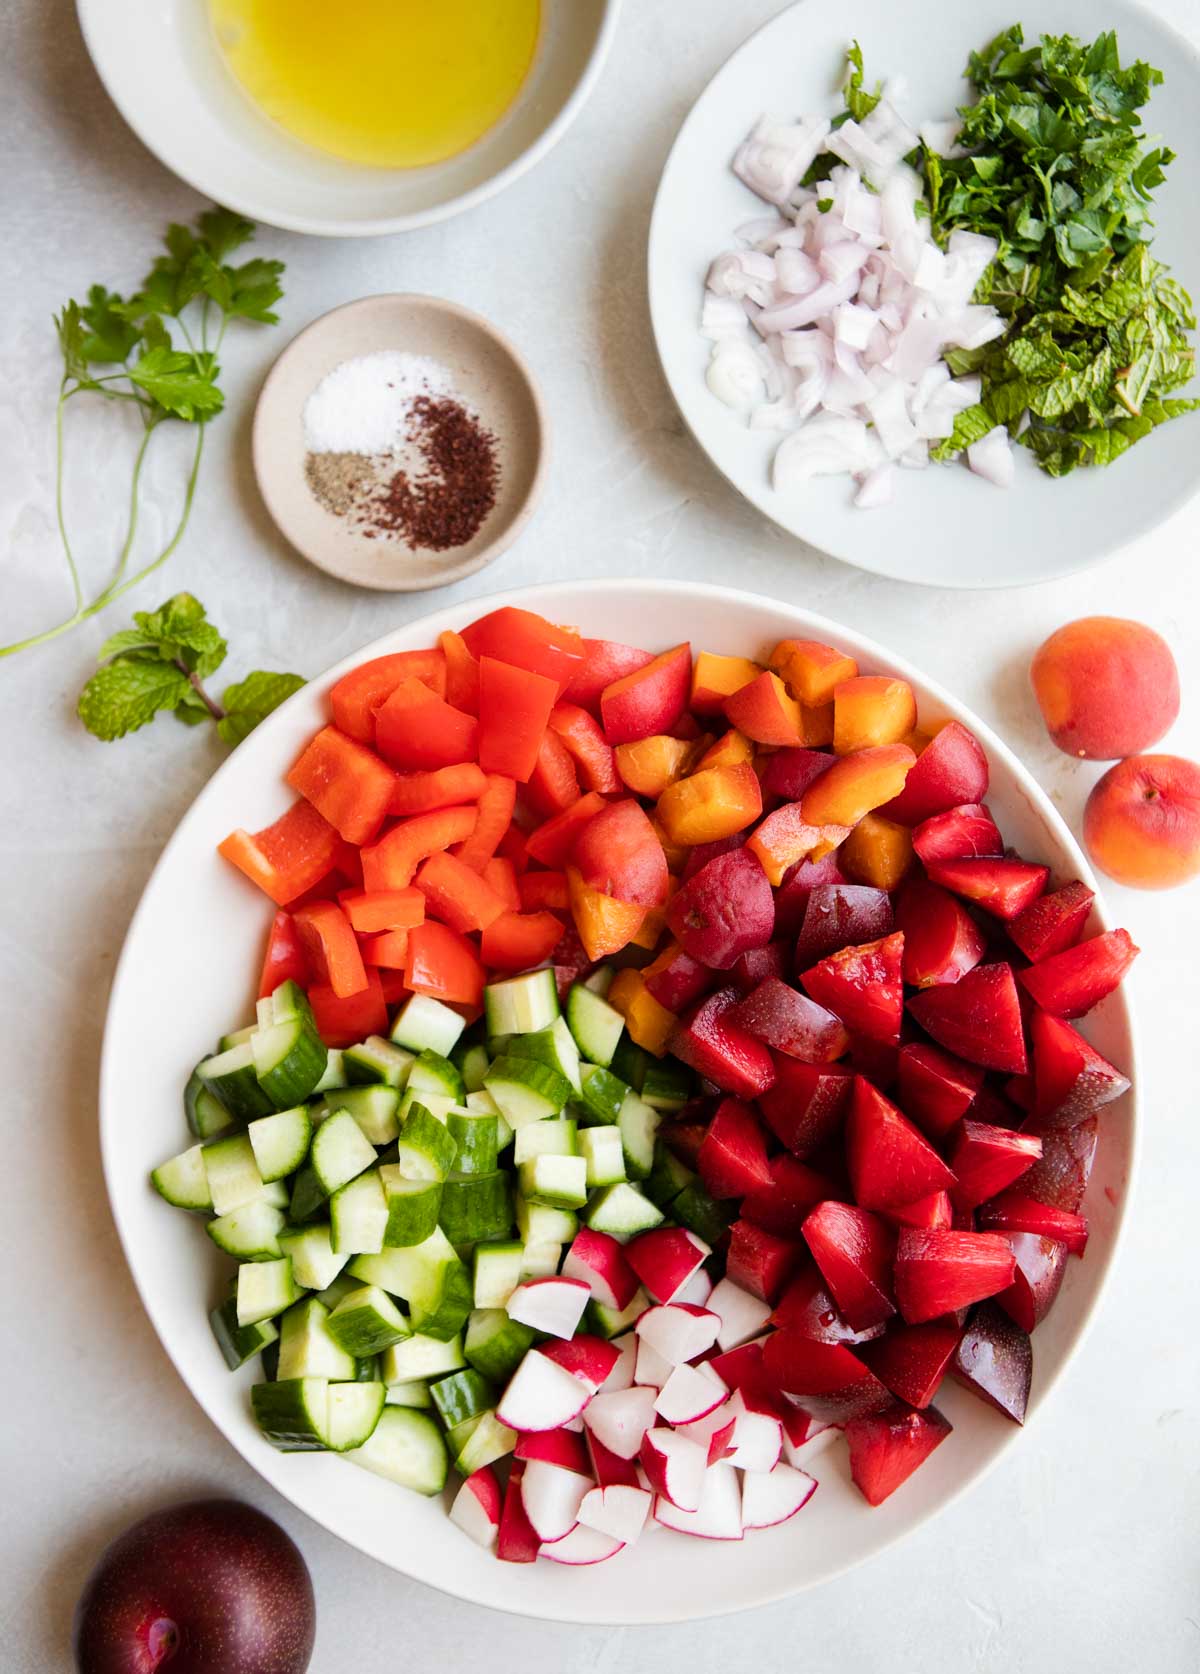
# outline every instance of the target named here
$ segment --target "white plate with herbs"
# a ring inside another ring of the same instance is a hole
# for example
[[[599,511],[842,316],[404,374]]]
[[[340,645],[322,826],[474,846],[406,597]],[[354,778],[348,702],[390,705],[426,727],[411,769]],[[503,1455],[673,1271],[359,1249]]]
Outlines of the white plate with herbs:
[[[975,95],[963,75],[969,56],[1021,19],[1027,49],[1042,33],[1094,42],[1101,31],[1116,31],[1121,66],[1141,59],[1165,72],[1140,113],[1150,148],[1163,142],[1177,154],[1147,203],[1131,192],[1153,222],[1153,254],[1185,289],[1200,290],[1200,202],[1193,186],[1200,163],[1200,53],[1132,0],[1050,0],[1024,13],[1004,0],[949,10],[933,1],[807,0],[773,19],[740,47],[715,76],[684,122],[661,178],[649,239],[649,291],[656,340],[666,378],[695,439],[733,485],[771,520],[812,546],[880,575],[932,585],[977,588],[1027,584],[1073,573],[1136,539],[1175,512],[1196,491],[1200,412],[1166,423],[1104,468],[1080,468],[1058,478],[1043,473],[1027,446],[1012,445],[1012,485],[1001,489],[957,462],[891,471],[885,502],[869,510],[855,506],[856,480],[848,474],[806,476],[809,465],[781,472],[787,486],[773,487],[773,461],[789,429],[751,427],[748,412],[725,405],[705,383],[714,343],[701,334],[701,309],[709,265],[723,252],[752,249],[734,230],[777,218],[777,209],[748,188],[732,169],[734,154],[764,115],[787,125],[841,111],[847,47],[860,42],[868,92],[879,80],[905,123],[945,146],[946,131],[926,127],[949,119]],[[1089,228],[1064,196],[1057,209],[1066,237],[1089,243]],[[878,454],[853,459],[864,482]],[[1170,390],[1172,398],[1195,396],[1195,379]],[[795,416],[766,412],[766,422],[791,425]],[[781,284],[766,305],[787,296]]]

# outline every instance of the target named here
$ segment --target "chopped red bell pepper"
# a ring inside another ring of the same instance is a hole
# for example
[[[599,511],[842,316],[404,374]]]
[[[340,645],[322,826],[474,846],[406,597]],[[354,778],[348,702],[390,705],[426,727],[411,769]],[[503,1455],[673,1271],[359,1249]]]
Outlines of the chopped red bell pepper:
[[[373,968],[367,970],[365,986],[357,993],[344,997],[336,995],[327,983],[312,983],[307,992],[318,1032],[327,1046],[337,1048],[354,1045],[374,1034],[386,1034],[388,1026],[387,1004],[379,972]]]
[[[281,907],[290,904],[320,882],[334,867],[339,839],[333,826],[307,800],[299,800],[277,820],[253,835],[239,828],[218,844],[218,851]]]
[[[564,867],[571,855],[581,832],[591,819],[606,806],[603,797],[596,793],[587,793],[571,808],[549,820],[526,838],[526,848],[529,858],[545,866],[558,869]]]
[[[557,688],[556,697],[561,695],[584,656],[584,642],[573,629],[556,626],[540,616],[514,607],[505,607],[489,613],[464,629],[461,637],[470,651],[479,659],[490,658],[543,676],[553,681]]]
[[[528,868],[530,858],[527,851],[527,836],[517,825],[510,825],[497,847],[496,855],[505,859],[513,868],[518,877]]]
[[[648,665],[654,659],[651,653],[618,642],[583,638],[584,659],[576,668],[564,694],[567,699],[598,715],[602,691],[616,681]]]
[[[335,853],[333,870],[348,884],[355,889],[362,886],[362,868],[360,846],[338,837]]]
[[[487,862],[482,870],[482,876],[490,886],[505,902],[508,909],[514,911],[521,911],[522,903],[516,871],[512,861],[504,857],[496,856]]]
[[[281,984],[290,980],[306,988],[312,976],[310,964],[292,917],[288,912],[278,910],[272,920],[262,966],[258,994],[260,998],[270,995]]]
[[[376,744],[381,754],[396,767],[407,770],[418,769],[429,770],[476,760],[479,728],[475,718],[455,709],[418,680],[406,679],[398,685],[378,712],[376,723]]]
[[[573,805],[581,793],[572,756],[558,735],[548,727],[542,738],[535,767],[528,782],[526,796],[530,807],[543,818],[550,817]]]
[[[569,893],[565,872],[556,870],[525,873],[519,881],[519,908],[527,913],[542,910],[565,912],[569,909]]]
[[[548,959],[562,938],[564,931],[563,921],[551,913],[539,911],[527,914],[508,912],[499,917],[483,931],[481,952],[487,968],[516,972],[538,966]]]
[[[416,875],[416,885],[426,897],[428,914],[461,933],[482,930],[507,910],[504,898],[491,887],[483,876],[450,853],[440,852],[425,861]]]
[[[371,660],[348,672],[331,689],[330,702],[335,725],[343,732],[360,741],[370,743],[374,739],[376,714],[402,680],[410,678],[421,681],[441,697],[446,693],[446,660],[438,650],[419,650],[392,654]]]
[[[559,738],[574,759],[583,789],[609,794],[619,793],[622,788],[615,761],[614,753],[596,719],[577,703],[559,702],[551,713],[549,727]]]
[[[410,992],[403,970],[378,967],[373,970],[378,976],[386,1005],[390,1007],[398,1005],[409,996]],[[373,973],[369,971],[369,976]]]
[[[328,984],[339,998],[346,998],[361,991],[366,985],[366,976],[358,943],[349,921],[339,906],[332,902],[315,902],[297,910],[294,919],[297,931],[312,964],[320,979]]]
[[[486,787],[478,802],[476,822],[470,834],[457,851],[458,857],[466,865],[480,872],[500,846],[510,828],[516,796],[515,780],[500,774],[488,774]]]
[[[368,747],[329,725],[312,738],[286,777],[290,786],[311,802],[347,842],[360,845],[373,840],[389,810],[396,774]]]
[[[370,892],[361,890],[339,892],[338,902],[357,935],[374,934],[394,930],[408,930],[423,922],[425,915],[425,897],[419,889],[413,887]]]
[[[480,710],[478,760],[486,772],[504,774],[523,784],[529,780],[538,760],[538,753],[557,694],[555,682],[549,677],[484,656],[480,662]]]
[[[426,812],[477,801],[487,786],[486,776],[476,763],[468,762],[422,772],[393,775],[393,786],[388,809],[389,814],[402,816]]]
[[[408,962],[408,950],[409,930],[400,929],[387,931],[362,939],[361,953],[365,965],[369,967],[379,967],[405,972]]]
[[[375,845],[362,849],[364,886],[369,891],[406,889],[412,882],[417,868],[424,859],[470,837],[477,818],[476,806],[472,805],[440,810],[414,816],[391,829]]]
[[[439,646],[445,658],[446,680],[444,695],[450,704],[466,713],[479,716],[479,672],[478,659],[469,648],[461,635],[447,630],[439,636]]]
[[[424,924],[409,932],[407,986],[414,992],[426,994],[446,1002],[478,1006],[482,1000],[485,977],[484,968],[472,943],[453,929],[435,920],[427,919]]]

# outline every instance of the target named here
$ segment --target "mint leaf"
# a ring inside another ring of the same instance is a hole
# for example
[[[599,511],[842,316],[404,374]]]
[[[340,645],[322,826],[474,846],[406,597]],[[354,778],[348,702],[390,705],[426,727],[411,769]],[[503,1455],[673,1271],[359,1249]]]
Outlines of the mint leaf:
[[[156,661],[119,660],[101,669],[84,685],[76,710],[87,729],[100,739],[110,741],[146,725],[159,711],[175,709],[190,688],[187,676],[172,665]]]
[[[222,699],[226,717],[218,723],[218,733],[226,744],[235,745],[243,740],[266,716],[306,683],[302,677],[294,674],[254,671],[242,681],[227,688]]]
[[[163,659],[183,663],[187,669],[203,679],[215,672],[225,660],[227,645],[217,628],[207,620],[204,606],[189,593],[180,593],[170,599],[154,613],[136,612],[133,618],[145,644],[154,646]]]
[[[192,353],[157,347],[145,352],[129,371],[131,380],[169,413],[190,422],[217,413],[223,405],[223,397],[211,374],[202,367],[202,357]]]

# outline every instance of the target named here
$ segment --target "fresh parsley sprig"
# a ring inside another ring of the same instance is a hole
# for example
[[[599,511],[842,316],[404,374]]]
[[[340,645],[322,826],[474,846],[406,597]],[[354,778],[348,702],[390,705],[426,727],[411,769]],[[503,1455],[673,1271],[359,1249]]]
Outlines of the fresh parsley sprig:
[[[214,721],[220,738],[231,747],[242,741],[260,721],[306,682],[298,674],[255,671],[225,690],[220,704],[209,695],[202,682],[221,668],[227,653],[227,642],[206,616],[205,607],[189,593],[178,593],[153,612],[135,612],[134,627],[112,634],[99,651],[100,667],[83,688],[76,709],[86,728],[99,738],[112,741],[147,724],[160,712],[170,711],[189,726]]]
[[[73,593],[73,613],[56,625],[0,649],[3,657],[54,638],[98,613],[165,563],[183,536],[194,500],[207,424],[223,407],[218,354],[231,319],[271,325],[279,318],[272,308],[282,295],[283,262],[255,258],[235,266],[227,259],[254,236],[254,223],[219,206],[199,215],[194,228],[173,223],[166,232],[163,248],[136,293],[126,298],[98,284],[91,287],[85,302],[69,301],[54,319],[64,362],[56,413],[56,514]],[[68,533],[64,502],[66,446],[64,418],[68,403],[83,393],[135,407],[144,426],[133,464],[125,537],[106,586],[88,600]],[[171,419],[195,426],[196,434],[179,522],[160,551],[132,575],[126,575],[137,538],[141,476],[149,444],[160,426]]]

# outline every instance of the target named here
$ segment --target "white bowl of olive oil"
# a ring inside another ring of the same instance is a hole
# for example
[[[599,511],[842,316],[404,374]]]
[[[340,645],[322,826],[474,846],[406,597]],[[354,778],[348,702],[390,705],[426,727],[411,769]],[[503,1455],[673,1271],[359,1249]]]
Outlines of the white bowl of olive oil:
[[[204,194],[259,221],[292,230],[334,236],[388,234],[448,217],[490,196],[529,168],[556,143],[585,102],[601,70],[616,24],[619,0],[334,0],[76,0],[83,33],[97,70],[127,122],[168,167]]]

